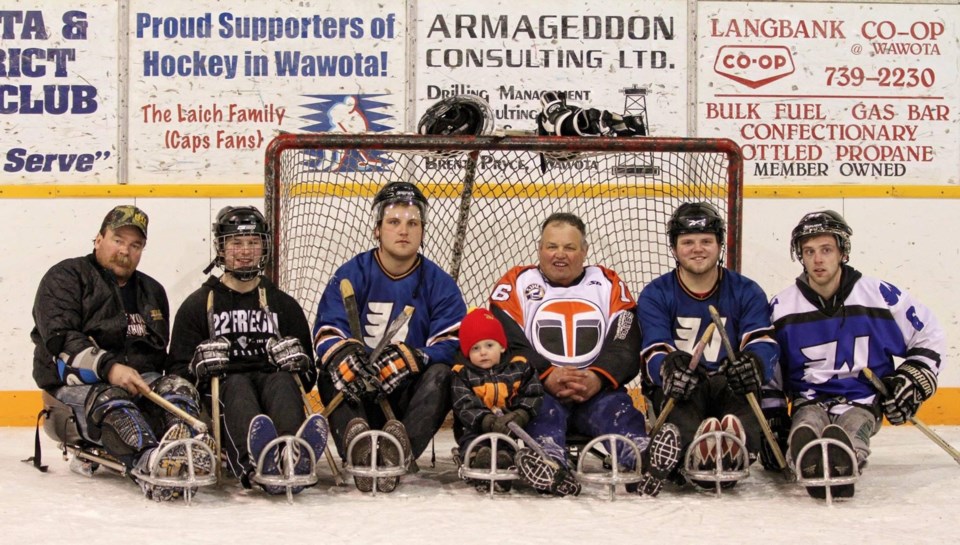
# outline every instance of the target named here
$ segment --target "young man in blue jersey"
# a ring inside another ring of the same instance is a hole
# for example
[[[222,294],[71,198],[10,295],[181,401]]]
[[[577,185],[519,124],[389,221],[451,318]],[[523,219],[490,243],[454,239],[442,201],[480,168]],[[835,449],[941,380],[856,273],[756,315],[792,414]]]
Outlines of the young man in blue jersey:
[[[353,258],[337,269],[321,297],[314,329],[315,348],[322,367],[318,383],[322,400],[328,405],[341,392],[346,400],[330,414],[331,428],[341,456],[346,457],[347,448],[358,435],[372,428],[380,429],[396,438],[407,460],[414,460],[422,454],[450,410],[451,363],[458,348],[457,327],[467,311],[462,294],[452,278],[437,265],[419,253],[428,217],[428,201],[412,183],[391,182],[378,192],[373,202],[374,234],[379,246]],[[359,317],[359,331],[352,331],[340,288],[342,279],[348,279],[353,286]],[[378,355],[373,352],[390,326],[407,306],[412,306],[414,310],[408,321],[393,336]],[[370,441],[358,441],[350,460],[354,467],[369,467],[372,455]],[[379,441],[378,459],[396,465],[401,454],[391,441]],[[400,477],[378,477],[378,491],[389,492],[396,488]],[[356,476],[355,485],[362,491],[372,491],[373,477]],[[396,419],[388,419],[383,401],[396,413]]]
[[[692,470],[710,472],[722,461],[724,470],[737,472],[752,461],[761,448],[761,428],[746,399],[748,392],[760,396],[762,385],[774,376],[778,351],[769,317],[766,295],[755,282],[736,272],[722,267],[725,225],[717,209],[708,202],[683,203],[674,211],[667,225],[670,246],[677,263],[675,270],[661,276],[646,286],[639,296],[637,312],[643,337],[641,357],[645,365],[645,388],[654,406],[661,410],[669,398],[676,404],[666,419],[680,430],[682,450],[695,443]],[[713,335],[699,362],[692,362],[694,347],[711,322],[709,306],[715,306],[737,354],[727,354],[719,335]],[[721,461],[715,455],[715,434],[719,431],[726,432],[744,443],[749,453],[745,457],[738,442],[723,436]],[[714,482],[694,481],[704,486],[715,486]],[[737,481],[727,481],[731,487]]]
[[[849,265],[852,230],[840,213],[828,210],[806,213],[791,234],[791,255],[803,264],[803,274],[771,301],[772,317],[780,347],[785,391],[792,399],[792,418],[788,454],[803,478],[823,478],[821,446],[813,445],[797,460],[804,446],[820,437],[838,440],[852,448],[856,455],[858,468],[851,467],[849,459],[838,446],[828,446],[830,476],[851,476],[856,468],[862,471],[870,451],[869,438],[877,432],[882,414],[894,425],[900,425],[915,414],[922,402],[934,394],[946,349],[945,335],[931,311],[898,287],[881,280],[864,276]],[[881,396],[862,373],[867,367],[885,383],[889,395]],[[853,484],[831,486],[831,497],[851,497],[854,492]],[[810,486],[807,492],[816,497],[825,498],[825,488]],[[894,358],[904,360],[897,367]]]

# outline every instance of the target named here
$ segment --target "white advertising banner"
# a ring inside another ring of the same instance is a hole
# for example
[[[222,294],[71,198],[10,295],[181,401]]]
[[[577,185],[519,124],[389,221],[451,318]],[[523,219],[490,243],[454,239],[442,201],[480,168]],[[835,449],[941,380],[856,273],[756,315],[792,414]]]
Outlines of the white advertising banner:
[[[214,0],[172,0],[166,2],[132,1],[130,13],[130,179],[135,182],[159,182],[248,183],[262,180],[264,147],[278,132],[380,132],[402,128],[405,97],[405,3],[401,0],[383,0],[376,2],[311,2],[244,0],[221,2]]]
[[[112,2],[72,1],[25,5],[23,1],[0,0],[0,134],[4,135],[0,149],[0,183],[29,183],[46,184],[70,182],[115,183],[117,175],[117,81],[118,61],[116,43],[117,4]]]
[[[743,147],[747,183],[877,183],[904,184],[957,183],[960,163],[960,108],[958,36],[959,5],[911,4],[796,3],[786,6],[776,2],[757,3],[701,2],[698,9],[698,137],[730,137]]]
[[[460,94],[475,94],[489,101],[500,130],[536,131],[536,117],[541,110],[540,95],[545,91],[563,91],[569,103],[627,115],[645,115],[651,136],[685,136],[687,132],[687,62],[688,46],[686,1],[680,0],[661,0],[646,2],[589,2],[566,0],[521,3],[499,0],[423,0],[418,3],[416,27],[417,37],[417,68],[416,95],[418,116],[438,100]]]

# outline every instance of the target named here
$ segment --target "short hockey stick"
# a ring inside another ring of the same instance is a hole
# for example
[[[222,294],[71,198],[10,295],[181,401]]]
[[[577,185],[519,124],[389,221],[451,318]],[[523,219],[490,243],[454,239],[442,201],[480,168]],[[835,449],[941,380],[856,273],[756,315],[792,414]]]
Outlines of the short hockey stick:
[[[911,416],[907,419],[916,427],[951,456],[956,462],[960,463],[960,452],[949,444],[924,423],[914,416]],[[885,383],[870,370],[872,369],[864,368],[863,373],[878,392],[885,397],[889,396],[889,391]]]
[[[195,417],[184,411],[152,390],[148,388],[145,390],[141,390],[141,394],[143,395],[159,406],[186,422],[199,433],[207,433],[207,425]]]
[[[220,395],[219,391],[220,381],[220,376],[214,376],[210,378],[211,394],[211,406],[214,441],[217,452],[218,462],[221,449],[220,403]],[[208,332],[210,340],[215,338],[214,309],[214,291],[211,289],[208,294],[206,306],[206,314],[208,325]],[[216,463],[216,472],[217,480],[220,481],[222,470],[222,464]]]
[[[268,317],[274,330],[274,335],[278,340],[282,339],[279,329],[279,325],[277,320],[269,308],[266,295],[266,290],[261,285],[258,289],[259,302],[262,310]],[[337,486],[342,486],[344,481],[339,469],[329,449],[324,449],[325,456],[332,473]],[[300,391],[305,410],[309,413],[313,415],[312,405],[306,391],[300,378],[296,373],[290,373]],[[324,418],[328,418],[326,414],[321,413]]]
[[[698,365],[704,351],[712,338],[713,332],[716,326],[711,322],[707,327],[694,349],[689,366],[690,371],[695,370]],[[651,430],[649,436],[654,437],[659,431],[665,422],[667,417],[673,409],[676,402],[675,398],[669,397]]]
[[[508,427],[514,434],[518,438],[527,446],[543,459],[546,464],[555,470],[559,468],[559,464],[549,456],[547,454],[539,443],[515,422],[508,422]],[[493,413],[498,417],[504,414],[498,407]]]
[[[766,440],[777,462],[779,468],[785,479],[789,481],[795,480],[795,476],[788,466],[777,441],[763,413],[755,394],[752,392],[747,392],[746,397],[751,409],[757,419]],[[708,308],[713,322],[717,329],[726,352],[728,358],[735,358],[737,354],[724,327],[718,311],[713,305],[709,305]]]

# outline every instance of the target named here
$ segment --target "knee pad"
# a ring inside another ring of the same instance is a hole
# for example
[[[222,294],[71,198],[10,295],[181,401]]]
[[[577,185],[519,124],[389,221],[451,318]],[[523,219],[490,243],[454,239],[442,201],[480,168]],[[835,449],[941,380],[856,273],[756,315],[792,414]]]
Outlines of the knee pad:
[[[85,411],[88,422],[88,430],[93,440],[101,442],[108,452],[126,462],[127,458],[146,449],[157,445],[156,437],[140,410],[132,401],[132,396],[123,388],[107,384],[98,384],[92,388],[85,402]]]
[[[177,375],[166,375],[157,379],[150,385],[152,390],[162,397],[180,408],[192,416],[196,417],[200,417],[200,397],[198,392],[194,386],[187,380]]]

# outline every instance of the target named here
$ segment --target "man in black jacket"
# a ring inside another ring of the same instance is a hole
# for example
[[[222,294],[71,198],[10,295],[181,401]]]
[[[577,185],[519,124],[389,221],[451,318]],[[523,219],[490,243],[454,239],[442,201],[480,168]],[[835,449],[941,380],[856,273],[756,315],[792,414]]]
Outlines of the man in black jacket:
[[[193,452],[195,469],[209,473],[213,464],[208,451],[181,447],[162,453],[158,446],[190,438],[193,434],[180,419],[141,397],[152,390],[191,415],[199,415],[199,394],[185,379],[171,375],[162,376],[166,367],[166,349],[169,336],[169,306],[165,290],[154,278],[136,270],[146,243],[148,216],[134,205],[116,206],[107,214],[94,241],[93,254],[62,261],[50,269],[41,280],[33,308],[35,327],[30,334],[35,346],[33,375],[37,385],[74,410],[82,437],[101,446],[131,471],[146,495],[159,501],[179,497],[179,489],[153,485],[150,478],[181,476],[187,469],[187,452]]]
[[[292,491],[299,492],[312,474],[325,448],[328,429],[326,419],[317,413],[306,418],[300,389],[311,390],[317,378],[312,352],[304,349],[312,344],[309,327],[300,304],[261,274],[270,256],[270,233],[264,217],[256,208],[227,206],[220,211],[212,228],[216,258],[207,271],[218,265],[225,271],[221,277],[212,276],[186,299],[176,314],[170,350],[173,372],[194,379],[207,391],[212,378],[222,376],[219,402],[225,430],[223,445],[231,471],[247,489],[257,482],[270,494],[284,494],[286,485],[298,480]],[[313,451],[313,459],[299,440],[270,444],[279,436],[293,436],[307,443]],[[289,458],[281,452],[288,444],[293,450]],[[292,473],[282,466],[293,460]],[[283,479],[282,475],[296,475],[299,479]]]

